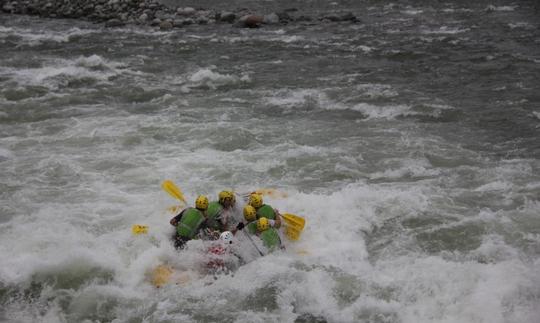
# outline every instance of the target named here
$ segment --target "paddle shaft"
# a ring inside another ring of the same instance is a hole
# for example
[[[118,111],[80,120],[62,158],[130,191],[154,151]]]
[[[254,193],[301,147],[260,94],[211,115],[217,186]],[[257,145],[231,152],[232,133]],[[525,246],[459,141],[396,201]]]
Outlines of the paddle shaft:
[[[244,232],[245,236],[249,239],[257,251],[259,252],[260,256],[264,256],[264,255],[260,250],[252,239],[249,235],[249,234],[244,231],[242,229],[242,232]]]

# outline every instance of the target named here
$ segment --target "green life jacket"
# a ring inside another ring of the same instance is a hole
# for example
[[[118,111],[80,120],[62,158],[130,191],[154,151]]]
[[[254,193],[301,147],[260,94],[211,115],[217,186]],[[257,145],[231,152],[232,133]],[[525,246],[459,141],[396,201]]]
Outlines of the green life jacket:
[[[257,226],[256,221],[253,221],[249,223],[244,227],[246,227],[250,235],[251,234],[255,234],[257,231]]]
[[[218,218],[223,210],[223,206],[218,202],[214,201],[209,203],[207,211],[208,221],[208,227],[212,229],[221,231],[224,229],[221,224],[218,220]]]
[[[281,245],[281,240],[277,231],[277,230],[272,227],[262,232],[259,237],[263,242],[264,246],[270,251],[272,251],[280,247]]]
[[[185,238],[191,239],[197,234],[200,227],[203,222],[204,222],[205,218],[202,212],[197,209],[193,208],[188,208],[183,214],[177,226],[177,232],[178,236]]]
[[[263,205],[257,209],[257,214],[256,212],[257,219],[262,218],[260,217],[265,217],[268,219],[270,219],[275,220],[276,216],[276,215],[273,208],[270,206],[265,204]]]

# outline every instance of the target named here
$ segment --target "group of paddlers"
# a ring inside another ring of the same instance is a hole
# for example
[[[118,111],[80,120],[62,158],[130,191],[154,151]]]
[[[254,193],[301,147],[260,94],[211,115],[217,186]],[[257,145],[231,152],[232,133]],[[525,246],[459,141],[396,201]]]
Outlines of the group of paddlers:
[[[247,203],[243,208],[243,221],[238,222],[235,217],[236,209],[236,198],[234,192],[223,190],[218,195],[218,200],[209,202],[207,196],[199,195],[195,201],[195,207],[187,207],[170,220],[170,224],[176,227],[174,238],[174,244],[177,249],[183,249],[187,241],[194,239],[213,240],[220,239],[227,243],[231,243],[233,237],[238,231],[246,229],[246,233],[251,241],[251,236],[258,237],[269,251],[283,247],[277,230],[281,225],[282,220],[279,211],[264,203],[262,195],[255,193],[250,194]]]

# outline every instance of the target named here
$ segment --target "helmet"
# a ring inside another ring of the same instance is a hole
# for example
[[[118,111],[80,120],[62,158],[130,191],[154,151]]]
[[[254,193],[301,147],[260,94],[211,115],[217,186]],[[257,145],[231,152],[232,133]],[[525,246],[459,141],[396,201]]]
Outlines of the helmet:
[[[269,229],[270,225],[270,224],[267,218],[265,217],[261,217],[257,222],[257,230],[261,232],[266,230]]]
[[[224,201],[228,199],[233,203],[234,201],[235,203],[235,198],[234,193],[230,191],[224,191],[226,190],[222,191],[221,191],[218,196],[219,200],[219,203],[223,204]]]
[[[254,207],[250,205],[245,205],[243,211],[244,217],[246,221],[250,222],[256,220],[256,211]]]
[[[203,211],[207,209],[209,204],[208,199],[207,197],[203,195],[199,195],[196,200],[195,203],[196,208]]]
[[[232,244],[233,236],[232,232],[228,231],[223,231],[220,236],[220,240],[225,244]]]
[[[258,194],[251,194],[249,198],[249,200],[248,204],[252,206],[257,209],[263,205],[263,202],[262,195]]]

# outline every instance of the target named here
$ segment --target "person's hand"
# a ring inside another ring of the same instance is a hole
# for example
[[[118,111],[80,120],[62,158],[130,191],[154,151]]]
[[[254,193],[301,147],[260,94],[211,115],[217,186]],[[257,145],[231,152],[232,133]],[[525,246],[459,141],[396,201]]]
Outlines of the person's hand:
[[[242,230],[245,226],[243,222],[240,222],[236,227],[237,230]]]

